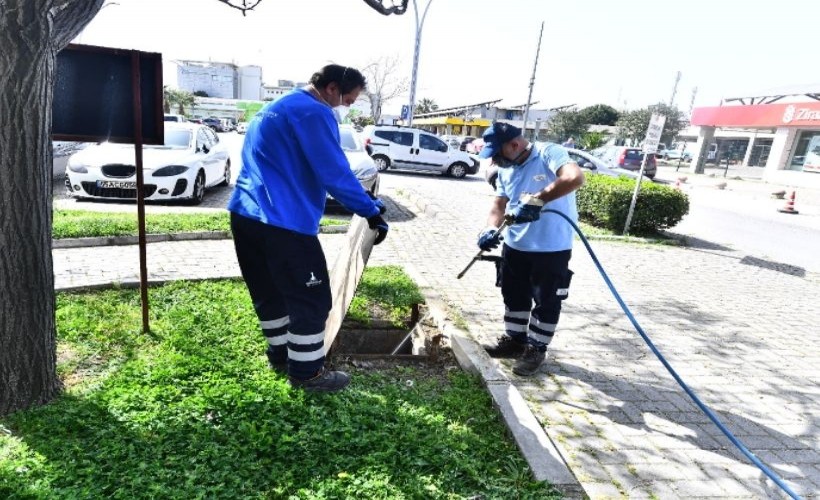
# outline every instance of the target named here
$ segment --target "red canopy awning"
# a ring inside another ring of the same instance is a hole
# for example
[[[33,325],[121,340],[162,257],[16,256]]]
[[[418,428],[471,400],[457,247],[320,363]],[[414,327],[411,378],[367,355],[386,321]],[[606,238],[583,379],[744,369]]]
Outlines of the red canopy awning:
[[[803,103],[706,107],[695,108],[692,113],[691,124],[701,126],[734,127],[800,127],[813,126],[820,127],[820,102],[815,103]]]

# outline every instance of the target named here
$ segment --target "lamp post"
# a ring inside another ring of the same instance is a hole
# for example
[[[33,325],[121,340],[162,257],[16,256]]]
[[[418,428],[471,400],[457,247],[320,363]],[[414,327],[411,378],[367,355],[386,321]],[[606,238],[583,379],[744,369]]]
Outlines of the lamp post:
[[[416,0],[413,0],[413,5],[415,16],[416,29],[415,36],[415,42],[413,66],[412,70],[407,122],[408,126],[412,126],[415,103],[415,98],[417,78],[417,72],[419,55],[422,29],[426,15],[432,0],[428,0],[421,18],[419,21],[418,9]]]

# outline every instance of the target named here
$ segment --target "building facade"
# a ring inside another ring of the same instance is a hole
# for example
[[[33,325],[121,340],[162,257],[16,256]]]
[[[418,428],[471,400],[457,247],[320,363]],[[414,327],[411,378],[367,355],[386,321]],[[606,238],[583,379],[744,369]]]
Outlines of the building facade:
[[[257,101],[262,100],[262,90],[263,86],[262,69],[260,66],[252,65],[242,66],[237,68],[238,81],[237,98],[243,100],[252,100]]]
[[[278,80],[277,85],[264,85],[262,89],[262,100],[269,101],[275,100],[294,89],[295,88],[307,86],[307,82],[296,82],[289,80]]]
[[[253,65],[240,66],[230,63],[194,61],[179,61],[177,68],[177,87],[192,93],[203,92],[212,98],[258,100],[262,99],[262,67]]]
[[[710,152],[714,150],[718,133],[722,135],[732,131],[743,131],[747,138],[734,149],[734,160],[742,159],[743,165],[761,165],[764,169],[763,179],[772,182],[793,182],[797,180],[804,185],[820,185],[820,92],[818,98],[786,103],[742,104],[694,108],[691,123],[701,128],[692,150],[693,158],[690,168],[692,172],[703,172],[703,166],[709,159]]]
[[[458,107],[441,109],[429,113],[413,115],[413,125],[440,135],[458,135],[480,137],[493,121],[503,121],[514,125],[522,129],[529,138],[538,138],[546,129],[545,125],[551,115],[551,110],[529,108],[526,125],[524,121],[525,105],[518,105],[512,106],[500,104],[501,100],[495,100]]]

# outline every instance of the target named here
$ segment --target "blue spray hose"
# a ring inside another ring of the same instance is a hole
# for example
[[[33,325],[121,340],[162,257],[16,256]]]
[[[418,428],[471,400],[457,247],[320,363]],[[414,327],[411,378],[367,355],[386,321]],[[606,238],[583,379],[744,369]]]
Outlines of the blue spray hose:
[[[541,211],[558,214],[570,223],[581,239],[597,268],[616,300],[634,327],[652,351],[672,376],[695,403],[739,450],[765,474],[793,499],[800,500],[799,496],[778,476],[763,463],[738,439],[728,430],[716,414],[706,406],[681,378],[667,361],[644,331],[620,296],[603,268],[585,236],[577,225],[566,215],[553,209],[547,209]]]

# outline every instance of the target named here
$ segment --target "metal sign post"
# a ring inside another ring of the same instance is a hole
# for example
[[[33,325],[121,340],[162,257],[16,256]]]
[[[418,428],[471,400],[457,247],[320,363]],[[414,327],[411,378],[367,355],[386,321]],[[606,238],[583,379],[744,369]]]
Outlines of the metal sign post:
[[[633,194],[625,225],[623,235],[628,235],[629,229],[633,215],[648,156],[656,153],[666,119],[664,115],[653,113],[651,117],[646,136],[643,145],[643,158]]]
[[[145,217],[143,156],[142,116],[140,59],[138,52],[132,52],[132,79],[134,115],[134,142],[135,156],[138,230],[140,281],[140,292],[141,300],[143,333],[150,333],[147,275],[147,269]]]

